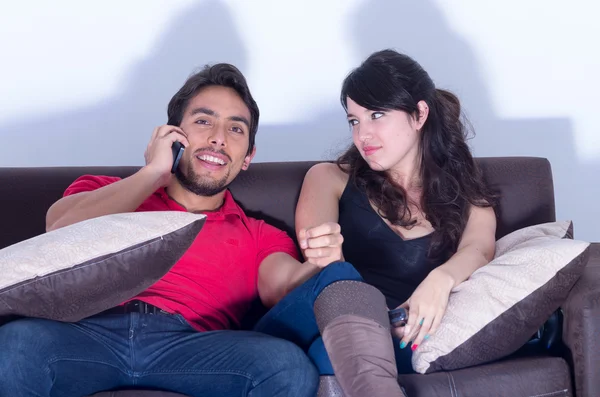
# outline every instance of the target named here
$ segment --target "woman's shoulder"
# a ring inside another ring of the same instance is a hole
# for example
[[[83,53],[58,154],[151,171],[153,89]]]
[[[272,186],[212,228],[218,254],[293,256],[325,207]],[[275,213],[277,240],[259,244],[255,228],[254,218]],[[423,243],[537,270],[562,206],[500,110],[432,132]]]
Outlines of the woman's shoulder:
[[[325,178],[330,181],[339,183],[346,184],[348,180],[348,174],[344,165],[339,166],[335,163],[331,162],[319,162],[311,167],[308,172],[312,176]]]
[[[348,181],[349,176],[342,167],[341,169],[336,163],[328,162],[319,162],[311,167],[306,174],[305,180],[314,182],[322,186],[326,186],[332,189],[338,197],[340,197]]]

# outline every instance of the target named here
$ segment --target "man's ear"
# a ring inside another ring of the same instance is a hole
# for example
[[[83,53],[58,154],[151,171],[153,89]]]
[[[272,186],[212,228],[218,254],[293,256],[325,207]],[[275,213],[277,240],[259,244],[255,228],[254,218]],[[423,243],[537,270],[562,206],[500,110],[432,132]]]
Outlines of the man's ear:
[[[245,158],[242,166],[242,170],[246,170],[249,168],[250,164],[256,153],[256,146],[254,146],[250,154],[248,154]]]

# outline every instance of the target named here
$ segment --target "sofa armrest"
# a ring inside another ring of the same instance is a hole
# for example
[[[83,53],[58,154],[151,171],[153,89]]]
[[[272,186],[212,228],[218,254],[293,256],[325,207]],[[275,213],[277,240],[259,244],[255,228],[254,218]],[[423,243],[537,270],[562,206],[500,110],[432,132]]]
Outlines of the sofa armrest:
[[[600,243],[592,243],[590,247],[588,263],[581,277],[573,288],[562,308],[564,316],[563,331],[563,342],[570,351],[570,358],[573,369],[576,393],[576,397],[588,397],[597,396],[600,389],[600,355],[600,308]]]

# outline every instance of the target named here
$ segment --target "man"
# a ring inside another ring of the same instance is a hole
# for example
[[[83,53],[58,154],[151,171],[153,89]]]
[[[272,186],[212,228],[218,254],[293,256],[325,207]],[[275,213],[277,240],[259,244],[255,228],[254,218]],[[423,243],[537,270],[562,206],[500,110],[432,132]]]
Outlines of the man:
[[[318,272],[321,267],[341,258],[341,238],[338,228],[326,224],[311,230],[310,262],[300,263],[293,243],[289,236],[262,221],[247,217],[234,201],[227,187],[242,170],[246,170],[255,154],[255,137],[258,125],[259,111],[242,74],[230,64],[217,64],[191,76],[168,104],[168,124],[154,129],[145,153],[146,165],[129,178],[85,175],[77,179],[47,212],[47,231],[95,217],[122,212],[168,210],[206,213],[207,219],[200,236],[167,275],[133,300],[109,311],[74,324],[37,319],[16,320],[0,328],[0,395],[13,397],[84,396],[107,390],[130,388],[168,390],[191,396],[251,395],[256,396],[314,396],[317,389],[319,375],[302,350],[292,343],[259,333],[229,330],[236,327],[256,296],[269,308],[290,291]],[[172,146],[177,140],[186,147],[175,176],[170,171],[173,163]]]

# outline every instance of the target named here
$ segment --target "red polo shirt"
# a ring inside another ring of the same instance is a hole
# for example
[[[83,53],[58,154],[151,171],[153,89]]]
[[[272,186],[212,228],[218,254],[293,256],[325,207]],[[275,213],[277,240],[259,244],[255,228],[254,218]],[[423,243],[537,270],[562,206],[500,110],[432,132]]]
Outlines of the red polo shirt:
[[[239,327],[242,318],[247,311],[252,301],[258,297],[257,283],[259,264],[270,254],[278,252],[286,253],[298,259],[298,252],[291,238],[284,232],[260,220],[247,217],[227,189],[224,204],[217,211],[205,213],[207,217],[204,227],[189,249],[163,278],[135,298],[156,306],[169,312],[181,314],[192,326],[201,331],[230,329]],[[64,196],[87,191],[91,191],[121,180],[117,177],[85,175],[73,182],[65,191]],[[168,197],[164,189],[160,189],[144,201],[136,211],[186,211],[180,205]]]

